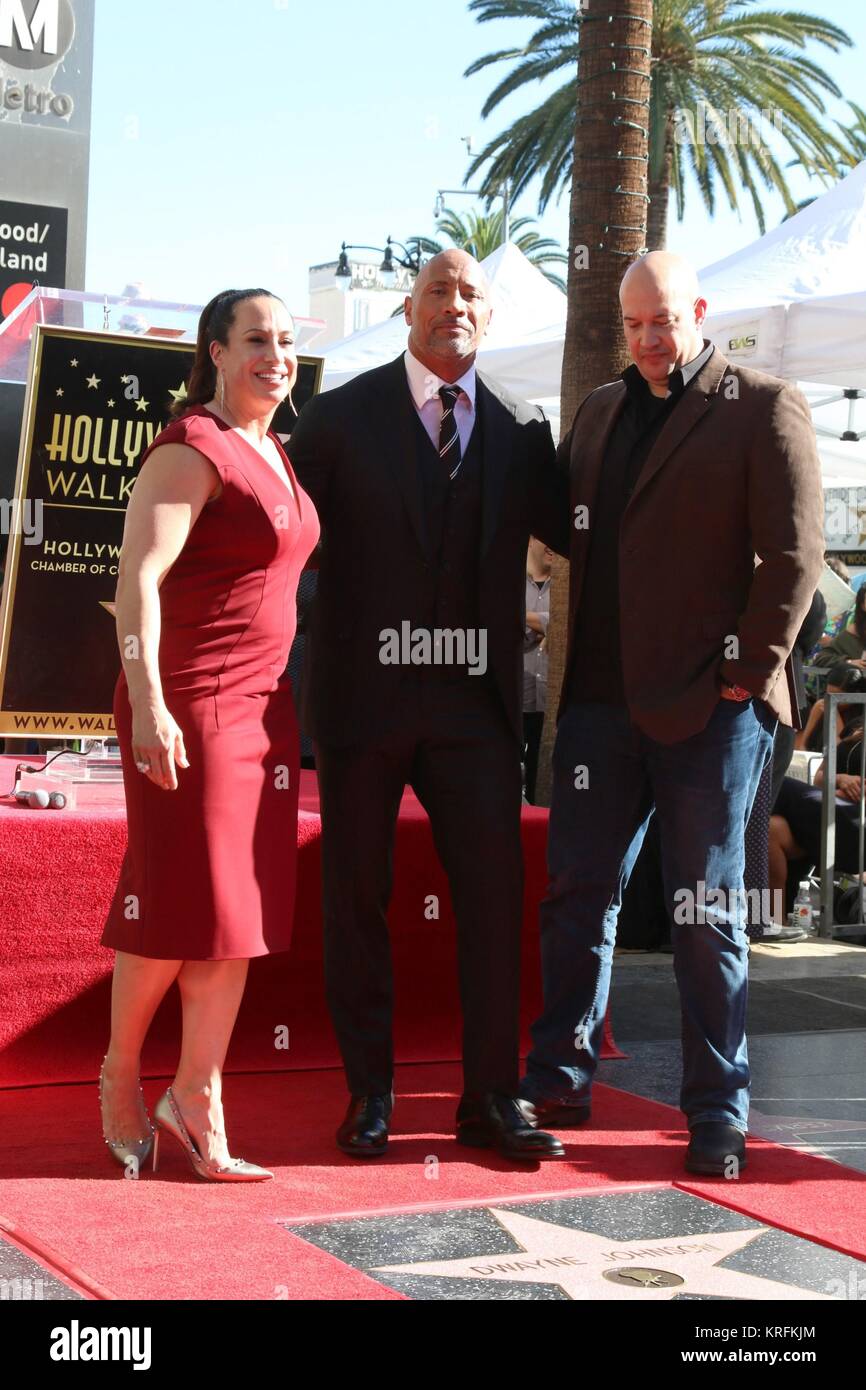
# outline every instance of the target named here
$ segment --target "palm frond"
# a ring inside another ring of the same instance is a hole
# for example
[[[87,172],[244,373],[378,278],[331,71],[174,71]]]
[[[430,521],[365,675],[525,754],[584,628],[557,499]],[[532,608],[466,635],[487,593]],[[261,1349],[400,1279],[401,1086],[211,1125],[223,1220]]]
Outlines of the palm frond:
[[[849,101],[854,119],[849,127],[827,119],[826,99],[843,95],[831,73],[808,51],[817,47],[834,54],[853,45],[845,29],[810,11],[757,9],[752,0],[654,0],[650,108],[650,177],[658,181],[668,161],[678,217],[684,214],[688,173],[709,213],[715,209],[717,183],[732,209],[748,199],[763,227],[762,191],[775,188],[789,209],[795,206],[785,173],[759,126],[764,112],[771,113],[774,130],[796,162],[826,181],[837,177],[866,154],[866,112]],[[467,70],[467,76],[499,63],[508,67],[483,103],[484,118],[518,92],[536,89],[560,72],[569,72],[569,80],[489,141],[470,164],[467,180],[482,173],[482,193],[490,200],[508,179],[517,198],[539,177],[538,212],[570,185],[573,162],[576,73],[579,56],[580,13],[573,0],[470,0],[469,9],[479,23],[509,20],[534,22],[533,34],[519,47],[503,48],[475,60]],[[675,135],[677,112],[694,115],[704,104],[723,138],[700,149],[693,137],[678,145]],[[747,125],[744,140],[740,128],[746,119],[758,127],[757,137]]]

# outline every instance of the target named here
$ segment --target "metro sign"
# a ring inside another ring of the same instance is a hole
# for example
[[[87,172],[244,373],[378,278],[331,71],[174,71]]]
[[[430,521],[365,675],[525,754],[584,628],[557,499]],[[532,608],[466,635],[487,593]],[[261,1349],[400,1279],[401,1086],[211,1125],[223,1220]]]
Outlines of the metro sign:
[[[68,52],[74,37],[75,23],[70,0],[0,0],[0,57],[13,67],[31,69],[55,64]]]

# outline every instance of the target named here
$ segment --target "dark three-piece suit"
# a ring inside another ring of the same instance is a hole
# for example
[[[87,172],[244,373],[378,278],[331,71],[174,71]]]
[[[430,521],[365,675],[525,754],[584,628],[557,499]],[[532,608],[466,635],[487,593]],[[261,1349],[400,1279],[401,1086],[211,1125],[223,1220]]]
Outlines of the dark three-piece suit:
[[[523,888],[521,841],[522,656],[527,542],[531,533],[566,554],[569,534],[568,479],[558,468],[550,428],[541,410],[514,399],[477,373],[474,426],[456,478],[451,480],[414,407],[403,356],[309,402],[300,416],[289,443],[293,466],[316,505],[322,529],[317,596],[310,614],[300,722],[314,740],[322,810],[326,992],[353,1097],[388,1093],[392,1085],[392,979],[386,914],[391,888],[394,829],[404,785],[410,785],[429,814],[438,853],[448,876],[457,923],[465,1093],[515,1093],[518,1085],[518,997]],[[385,659],[384,634],[411,630],[481,633],[485,661],[419,665]]]

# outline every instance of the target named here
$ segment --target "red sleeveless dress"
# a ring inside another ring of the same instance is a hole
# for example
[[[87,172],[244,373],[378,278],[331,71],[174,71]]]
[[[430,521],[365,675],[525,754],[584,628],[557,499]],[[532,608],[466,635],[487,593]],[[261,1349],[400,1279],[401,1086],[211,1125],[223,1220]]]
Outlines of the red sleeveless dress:
[[[202,405],[164,428],[147,451],[172,442],[194,447],[216,467],[224,487],[217,499],[205,505],[160,589],[161,625],[159,664],[165,702],[184,735],[189,768],[177,767],[178,790],[162,790],[136,769],[131,748],[132,715],[123,670],[115,688],[114,713],[121,752],[128,819],[128,847],[101,940],[105,946],[145,957],[187,960],[248,958],[289,949],[294,909],[299,769],[299,736],[290,684],[281,681],[296,628],[296,592],[300,572],[320,535],[313,501],[300,487],[286,455],[272,434],[295,495],[251,444]]]

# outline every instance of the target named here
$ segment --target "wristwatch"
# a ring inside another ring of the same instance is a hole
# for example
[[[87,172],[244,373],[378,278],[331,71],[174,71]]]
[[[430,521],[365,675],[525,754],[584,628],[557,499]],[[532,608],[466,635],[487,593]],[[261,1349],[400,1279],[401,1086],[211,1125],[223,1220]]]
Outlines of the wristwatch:
[[[753,698],[751,692],[739,685],[730,683],[724,677],[720,677],[722,683],[730,693],[729,697],[740,702]]]

